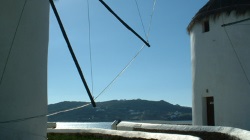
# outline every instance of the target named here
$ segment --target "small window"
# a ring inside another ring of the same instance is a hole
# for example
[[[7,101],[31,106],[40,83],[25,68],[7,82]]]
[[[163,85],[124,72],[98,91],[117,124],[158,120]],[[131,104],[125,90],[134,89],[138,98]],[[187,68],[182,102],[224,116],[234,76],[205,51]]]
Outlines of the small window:
[[[204,21],[203,24],[203,32],[209,32],[210,28],[209,25],[209,21],[207,20],[208,21]]]

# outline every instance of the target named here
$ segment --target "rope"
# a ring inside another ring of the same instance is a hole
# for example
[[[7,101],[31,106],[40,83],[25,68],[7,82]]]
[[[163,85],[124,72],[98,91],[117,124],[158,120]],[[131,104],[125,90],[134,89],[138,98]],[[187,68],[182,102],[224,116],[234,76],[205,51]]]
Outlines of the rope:
[[[88,103],[88,104],[80,106],[73,108],[65,110],[60,111],[53,113],[47,115],[47,117],[55,115],[61,113],[63,113],[71,111],[85,107],[91,104],[92,103]]]
[[[102,90],[94,99],[96,102],[96,99],[100,97],[115,81],[119,78],[132,63],[140,53],[143,49],[144,47],[145,49],[145,43],[141,48],[136,54],[129,62],[122,70],[120,73],[118,73],[116,77]],[[72,111],[78,109],[83,108],[91,104],[89,103],[85,105],[84,105],[69,109],[60,111],[53,113],[52,113],[46,116],[48,117],[62,113]]]
[[[11,123],[21,122],[26,121],[32,119],[44,117],[47,115],[38,115],[36,116],[35,116],[24,118],[17,119],[5,121],[0,122],[0,124]]]
[[[128,63],[117,75],[103,90],[99,93],[95,99],[95,100],[101,95],[115,82],[125,71],[132,63],[135,59],[141,52],[144,48],[145,47],[145,43],[141,48],[136,54]]]
[[[244,68],[242,63],[236,50],[235,49],[235,48],[230,37],[229,36],[229,35],[226,29],[226,26],[222,26],[225,32],[228,39],[229,39],[230,45],[232,48],[237,60],[238,61],[243,72],[246,78],[246,80],[247,80],[249,85],[250,85],[250,81]],[[222,21],[224,25],[224,19],[222,15]]]
[[[21,21],[24,10],[27,2],[27,0],[24,1],[26,2],[24,2],[22,10],[19,18],[18,21],[17,27],[16,27],[13,39],[12,38],[11,46],[9,50],[9,54],[8,52],[6,63],[5,62],[3,72],[0,79],[0,84],[1,86],[4,75],[6,71],[7,65],[9,61],[10,55],[12,51],[14,42],[16,37],[17,32]]]
[[[47,140],[47,137],[42,135],[37,134],[24,131],[25,130],[20,130],[12,128],[4,127],[6,126],[1,126],[1,124],[16,123],[25,121],[38,118],[45,117],[46,117],[46,114],[42,115],[40,115],[29,117],[16,119],[5,121],[1,121],[0,123],[0,127],[2,128],[9,129],[13,131],[13,130],[18,132],[21,133],[25,133],[33,136],[45,138],[43,139]]]
[[[119,78],[132,63],[140,53],[145,47],[145,43],[141,48],[136,54],[129,62],[122,70],[120,73],[118,73],[116,77],[102,90],[103,91],[99,93],[94,99],[96,102],[96,99],[100,97],[115,81]],[[78,109],[83,108],[91,104],[89,102],[88,104],[84,105],[69,109],[60,111],[47,115],[47,117],[48,117],[62,113],[72,111]]]
[[[142,19],[142,18],[138,4],[137,0],[135,0],[135,4],[136,2],[137,9],[140,19],[143,29],[146,39],[147,39],[147,36],[144,25]],[[149,40],[147,40],[147,41],[148,41]]]
[[[91,77],[92,91],[92,97],[94,93],[94,87],[93,72],[92,57],[92,52],[91,37],[91,31],[90,16],[90,11],[89,0],[87,0],[87,9],[88,13],[87,11],[88,15],[88,19],[89,33],[89,41],[88,39],[89,43],[89,49],[90,63]]]
[[[145,47],[145,43],[141,48],[136,54],[129,62],[122,70],[123,71],[120,71],[114,79],[100,92],[94,99],[96,102],[96,99],[100,97],[115,81],[119,78],[132,63],[141,52]],[[73,108],[65,110],[60,111],[47,115],[47,117],[55,115],[61,113],[72,111],[78,109],[83,108],[91,104],[89,102],[88,104]]]
[[[150,31],[151,29],[152,21],[155,10],[156,0],[154,0],[153,6],[150,18],[149,26],[147,36],[146,37],[148,41]]]

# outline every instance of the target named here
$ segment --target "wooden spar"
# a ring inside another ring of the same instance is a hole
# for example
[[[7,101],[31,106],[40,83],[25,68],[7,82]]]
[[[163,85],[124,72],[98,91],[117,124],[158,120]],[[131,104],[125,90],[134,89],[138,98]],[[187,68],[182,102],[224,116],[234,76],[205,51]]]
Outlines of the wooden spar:
[[[83,74],[79,64],[72,48],[69,40],[66,33],[60,18],[55,6],[53,0],[49,0],[52,8],[57,20],[61,30],[64,38],[66,42],[71,55],[75,64],[79,74],[84,85],[90,99],[93,107],[96,107],[96,104],[92,96],[86,81]]]
[[[150,47],[150,44],[145,40],[137,33],[126,23],[110,8],[103,0],[99,0],[107,9],[110,13],[114,15],[123,25],[135,35],[149,47]]]
[[[221,25],[223,27],[232,25],[243,22],[250,20],[250,18],[246,18],[248,19],[245,19],[233,22]]]

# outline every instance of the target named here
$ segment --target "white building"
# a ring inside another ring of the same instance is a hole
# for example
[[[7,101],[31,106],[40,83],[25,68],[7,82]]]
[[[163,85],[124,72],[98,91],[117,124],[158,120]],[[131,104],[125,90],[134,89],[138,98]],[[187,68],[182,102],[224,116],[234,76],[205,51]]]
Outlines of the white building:
[[[47,139],[46,133],[47,127],[47,121],[46,117],[47,111],[47,59],[49,27],[49,0],[0,0],[0,108],[0,140],[43,140]]]
[[[188,27],[188,29],[191,39],[191,46],[193,90],[193,125],[206,125],[229,126],[250,130],[250,49],[250,0],[211,0],[203,7],[202,7],[192,20]]]

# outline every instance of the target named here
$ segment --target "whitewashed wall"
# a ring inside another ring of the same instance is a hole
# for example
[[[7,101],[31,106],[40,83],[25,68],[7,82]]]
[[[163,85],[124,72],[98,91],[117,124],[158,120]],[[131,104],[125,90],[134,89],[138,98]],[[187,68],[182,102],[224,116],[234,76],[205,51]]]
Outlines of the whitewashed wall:
[[[45,115],[47,114],[47,61],[49,21],[49,0],[0,0],[0,81],[0,140],[46,140],[46,124],[47,120]]]
[[[196,23],[191,30],[190,34],[191,40],[191,46],[193,89],[193,125],[206,125],[206,110],[205,97],[214,96],[214,101],[215,125],[236,127],[250,130],[250,88],[249,78],[250,81],[250,21],[248,21],[225,27],[226,28],[221,27],[221,24],[233,22],[240,20],[245,19],[250,17],[249,13],[243,16],[236,17],[234,12],[229,15],[222,14],[216,18],[210,17],[209,21],[210,27],[210,32],[203,33],[201,23]],[[233,44],[235,51],[235,53],[232,47]],[[240,64],[242,64],[243,70]],[[239,64],[238,57],[240,61]],[[245,70],[246,76],[244,73]],[[208,92],[205,90],[208,89]]]

